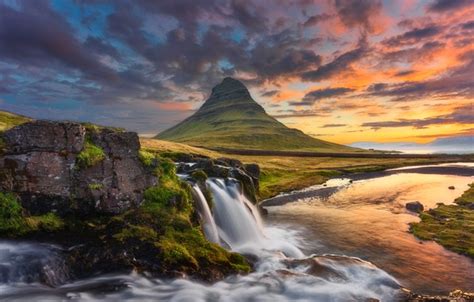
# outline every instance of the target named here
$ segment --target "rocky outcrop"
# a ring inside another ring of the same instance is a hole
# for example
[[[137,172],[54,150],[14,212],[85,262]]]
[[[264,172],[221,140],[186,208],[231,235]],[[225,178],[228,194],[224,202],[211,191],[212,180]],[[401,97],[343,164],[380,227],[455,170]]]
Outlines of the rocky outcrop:
[[[409,202],[405,205],[406,209],[412,212],[418,213],[423,212],[424,208],[423,204],[422,204],[418,201],[412,201],[414,202]]]
[[[35,121],[18,126],[3,133],[4,149],[0,159],[0,190],[17,193],[23,206],[32,214],[41,214],[53,211],[60,214],[77,213],[85,215],[96,213],[117,214],[140,204],[144,190],[157,183],[157,178],[145,168],[137,156],[140,146],[137,134],[104,128],[92,127],[87,128],[79,123],[67,122]],[[79,166],[79,159],[88,160],[90,156],[94,159]]]
[[[239,180],[241,184],[244,193],[251,202],[257,203],[258,198],[260,169],[258,165],[254,164],[244,164],[238,160],[229,158],[221,158],[215,159],[201,158],[195,163],[181,163],[178,167],[178,173],[182,173],[192,175],[197,171],[203,171],[208,177],[226,178],[230,177]]]

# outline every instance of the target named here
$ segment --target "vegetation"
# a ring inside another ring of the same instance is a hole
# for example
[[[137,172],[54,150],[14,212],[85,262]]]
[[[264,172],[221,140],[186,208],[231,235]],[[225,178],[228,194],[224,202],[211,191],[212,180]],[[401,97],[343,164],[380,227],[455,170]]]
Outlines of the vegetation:
[[[101,190],[104,186],[103,184],[99,183],[92,183],[88,185],[89,189],[94,190]]]
[[[205,182],[207,180],[208,176],[203,170],[199,169],[192,172],[191,177],[195,180],[201,182]]]
[[[143,150],[140,150],[139,153],[139,158],[142,163],[147,167],[152,167],[155,161],[156,157],[156,156],[154,153]]]
[[[31,120],[32,119],[23,116],[4,111],[0,111],[0,131],[4,131],[9,129],[15,126],[22,124]]]
[[[289,156],[285,157],[265,156],[232,155],[232,157],[246,163],[255,163],[259,165],[261,169],[260,186],[260,199],[268,198],[283,192],[300,189],[327,181],[330,177],[336,177],[348,173],[370,172],[383,170],[402,166],[461,161],[470,161],[474,160],[474,156],[455,158],[365,158],[308,157],[295,157]],[[162,156],[177,155],[175,154],[186,153],[199,157],[205,157],[216,158],[229,156],[227,154],[196,147],[189,146],[184,144],[165,141],[154,139],[146,139],[142,138],[141,143],[142,147],[151,152],[155,152]]]
[[[129,211],[114,218],[115,223],[119,222],[122,227],[119,232],[111,236],[123,244],[141,244],[150,245],[150,248],[156,248],[159,252],[155,256],[161,265],[168,270],[179,270],[192,271],[206,270],[210,263],[236,272],[250,272],[250,267],[246,260],[239,255],[229,252],[217,245],[206,240],[198,224],[194,219],[191,194],[189,185],[178,178],[175,173],[175,166],[171,161],[161,159],[159,168],[160,172],[160,185],[146,190],[144,197],[145,201],[139,209]]]
[[[83,150],[79,153],[76,160],[77,160],[77,164],[79,168],[85,168],[93,166],[105,159],[105,154],[102,148],[94,144],[90,141],[86,139]]]
[[[467,191],[460,197],[455,200],[456,204],[450,205],[439,204],[436,208],[420,214],[421,222],[410,224],[410,231],[417,237],[423,240],[433,240],[447,248],[455,252],[467,255],[474,258],[474,182]]]
[[[15,195],[8,193],[0,192],[0,235],[4,235],[12,237],[16,237],[33,232],[42,231],[51,232],[61,230],[64,226],[64,222],[55,213],[49,213],[38,216],[29,216],[24,214],[24,210],[18,201]]]

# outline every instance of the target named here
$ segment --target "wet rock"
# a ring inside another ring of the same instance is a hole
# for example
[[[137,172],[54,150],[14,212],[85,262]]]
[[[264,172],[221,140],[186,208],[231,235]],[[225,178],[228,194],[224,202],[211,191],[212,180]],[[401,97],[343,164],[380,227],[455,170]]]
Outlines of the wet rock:
[[[414,293],[407,289],[403,289],[404,293],[403,292],[403,297],[400,298],[401,301],[416,302],[463,302],[474,301],[474,293],[464,292],[460,290],[455,290],[451,291],[448,295],[426,295]]]
[[[418,201],[412,201],[414,202],[409,202],[405,205],[406,209],[412,212],[420,213],[421,212],[424,210],[424,206]]]
[[[84,215],[99,213],[116,214],[138,205],[142,200],[143,190],[157,183],[157,179],[145,168],[138,158],[139,142],[137,134],[102,128],[87,129],[79,123],[66,122],[34,121],[12,128],[4,133],[5,152],[0,158],[0,189],[16,193],[20,198],[22,205],[32,214],[41,214],[54,211],[60,214],[77,213]],[[82,167],[77,165],[78,157],[86,146],[86,141],[96,145],[103,153],[103,158],[93,165]]]
[[[455,186],[449,186],[448,189],[451,190],[455,190]]]
[[[250,164],[244,165],[238,160],[227,158],[220,158],[215,160],[209,159],[201,159],[193,166],[181,163],[178,167],[178,172],[181,171],[187,174],[193,175],[194,172],[198,171],[202,171],[209,177],[226,178],[230,177],[239,180],[242,186],[243,191],[249,200],[256,204],[257,200],[257,196],[259,188],[259,181],[260,169],[258,165],[254,164]]]

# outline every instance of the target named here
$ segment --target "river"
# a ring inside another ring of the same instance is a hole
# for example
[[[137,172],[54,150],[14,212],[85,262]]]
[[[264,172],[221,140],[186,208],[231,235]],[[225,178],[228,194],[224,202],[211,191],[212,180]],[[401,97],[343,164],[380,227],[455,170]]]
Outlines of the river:
[[[163,280],[136,274],[105,275],[71,282],[62,282],[67,276],[63,262],[55,255],[59,247],[22,242],[0,241],[0,300],[16,301],[35,300],[59,300],[90,301],[94,300],[187,301],[350,301],[373,298],[385,301],[397,300],[401,286],[427,294],[446,293],[456,288],[474,292],[474,262],[469,258],[450,252],[433,242],[421,242],[408,233],[408,223],[418,220],[417,216],[404,210],[404,203],[418,199],[428,208],[435,206],[437,202],[452,203],[474,180],[474,169],[470,163],[453,166],[436,166],[435,169],[420,167],[346,179],[331,180],[327,184],[292,193],[285,203],[267,207],[269,215],[262,220],[238,189],[235,183],[216,179],[208,180],[216,205],[213,216],[206,214],[206,228],[213,241],[224,240],[233,250],[257,255],[256,271],[246,276],[232,276],[214,284],[207,284],[185,279]],[[54,287],[43,286],[40,282],[46,278],[53,281]]]

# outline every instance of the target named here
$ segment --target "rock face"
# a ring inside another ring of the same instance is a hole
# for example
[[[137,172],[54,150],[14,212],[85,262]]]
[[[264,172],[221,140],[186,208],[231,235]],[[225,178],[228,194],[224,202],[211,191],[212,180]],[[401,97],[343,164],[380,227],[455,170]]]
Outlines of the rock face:
[[[421,212],[424,210],[424,206],[418,201],[414,201],[412,202],[408,202],[405,207],[406,207],[406,209],[412,212],[420,213]]]
[[[65,122],[35,121],[18,126],[3,133],[4,149],[0,159],[0,190],[14,192],[20,197],[23,206],[33,214],[42,214],[53,210],[63,215],[72,212],[87,215],[94,213],[117,214],[141,203],[143,190],[157,183],[157,179],[143,166],[138,157],[139,141],[136,133],[124,132],[103,128],[93,128],[87,129],[79,123]],[[79,156],[88,142],[102,150],[104,156],[100,161],[90,166],[82,167],[77,164]]]
[[[192,174],[195,171],[201,170],[205,172],[207,176],[223,178],[231,177],[240,181],[242,186],[242,190],[250,201],[257,204],[257,196],[259,189],[259,183],[260,169],[257,164],[244,164],[238,160],[229,158],[220,158],[213,160],[214,159],[201,158],[193,165],[183,164],[178,167],[178,173]]]

